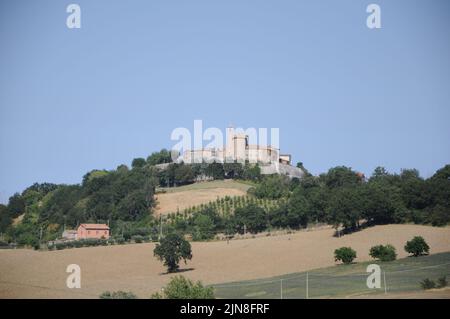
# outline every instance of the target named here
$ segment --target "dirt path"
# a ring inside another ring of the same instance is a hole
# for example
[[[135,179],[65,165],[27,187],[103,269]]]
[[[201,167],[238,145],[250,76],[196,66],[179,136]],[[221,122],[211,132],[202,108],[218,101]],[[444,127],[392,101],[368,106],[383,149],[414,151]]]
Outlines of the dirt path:
[[[201,280],[206,284],[261,278],[325,267],[334,265],[333,250],[342,246],[352,246],[357,252],[359,261],[369,260],[368,251],[372,245],[390,243],[397,248],[399,258],[407,256],[402,247],[406,241],[417,235],[423,236],[431,247],[431,253],[450,251],[450,227],[442,228],[414,225],[386,225],[371,228],[339,238],[332,237],[333,229],[327,229],[270,237],[264,237],[226,242],[192,243],[194,259],[186,265],[182,264],[182,268],[191,270],[183,272],[183,275],[195,280]],[[0,298],[95,298],[106,290],[120,290],[131,291],[143,298],[148,297],[167,283],[171,276],[163,274],[165,269],[160,262],[153,257],[154,243],[117,246],[85,248],[46,252],[38,252],[30,250],[0,250]],[[70,264],[79,264],[82,272],[82,289],[67,289],[65,283],[67,277],[66,268]]]

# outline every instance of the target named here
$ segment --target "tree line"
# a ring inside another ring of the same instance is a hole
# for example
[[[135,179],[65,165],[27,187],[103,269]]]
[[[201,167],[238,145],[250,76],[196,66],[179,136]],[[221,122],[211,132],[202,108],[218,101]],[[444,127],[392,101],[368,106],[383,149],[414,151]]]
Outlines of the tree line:
[[[161,150],[150,155],[147,159],[139,158],[133,160],[131,166],[121,165],[113,170],[93,170],[84,175],[80,184],[70,185],[58,185],[50,183],[37,183],[10,197],[7,205],[0,205],[0,241],[34,246],[41,242],[53,240],[61,235],[63,228],[74,228],[81,223],[109,223],[113,236],[127,237],[138,236],[154,236],[158,233],[159,221],[151,214],[155,205],[155,193],[158,187],[174,187],[205,179],[221,179],[230,178],[251,181],[255,186],[249,189],[249,197],[256,200],[237,201],[231,213],[224,214],[227,209],[218,209],[217,205],[205,206],[188,214],[176,214],[170,218],[165,228],[166,232],[180,232],[192,235],[193,239],[202,240],[209,239],[218,233],[230,234],[248,232],[252,233],[277,228],[300,228],[312,223],[328,223],[348,231],[358,229],[362,222],[366,224],[401,223],[409,222],[422,224],[445,225],[450,221],[450,165],[446,165],[429,178],[423,179],[415,169],[402,170],[399,174],[391,174],[379,166],[368,179],[350,168],[343,166],[335,167],[318,176],[307,175],[301,179],[291,179],[279,175],[263,176],[258,165],[246,163],[202,163],[189,165],[172,163],[169,150]],[[154,165],[167,163],[166,170]]]

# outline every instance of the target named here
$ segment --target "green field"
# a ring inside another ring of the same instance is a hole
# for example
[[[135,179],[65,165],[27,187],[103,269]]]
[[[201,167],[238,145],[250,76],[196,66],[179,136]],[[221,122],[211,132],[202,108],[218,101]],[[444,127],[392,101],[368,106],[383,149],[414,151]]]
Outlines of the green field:
[[[216,181],[199,182],[187,185],[177,187],[173,187],[159,188],[167,193],[187,191],[192,190],[210,189],[217,188],[229,188],[238,189],[246,192],[253,185],[247,181],[225,180],[214,180]]]
[[[369,289],[365,283],[369,275],[366,271],[367,266],[374,263],[379,264],[385,276],[387,294],[391,293],[421,291],[420,282],[427,277],[435,281],[440,277],[445,276],[450,280],[450,253],[443,253],[433,255],[414,258],[410,257],[390,262],[369,262],[346,265],[341,265],[304,272],[295,273],[274,277],[249,281],[235,282],[217,285],[213,285],[217,298],[267,298],[271,299],[286,298],[302,299],[307,297],[307,289],[309,298],[336,298],[350,296],[385,293],[383,274],[381,278],[381,289]]]

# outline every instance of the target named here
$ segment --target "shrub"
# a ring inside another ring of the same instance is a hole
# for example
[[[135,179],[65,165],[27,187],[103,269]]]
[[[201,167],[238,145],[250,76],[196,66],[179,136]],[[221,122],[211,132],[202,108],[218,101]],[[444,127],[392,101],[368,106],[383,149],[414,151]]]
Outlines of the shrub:
[[[429,247],[427,243],[425,242],[424,238],[420,236],[415,236],[411,241],[407,241],[407,242],[404,248],[406,252],[407,252],[411,254],[415,257],[425,254],[429,254]]]
[[[144,239],[144,237],[140,235],[134,235],[136,236],[132,236],[132,240],[136,243],[142,243]]]
[[[369,254],[372,258],[377,259],[381,261],[392,261],[396,259],[397,254],[396,253],[396,248],[389,244],[385,246],[381,245],[374,246],[370,249],[370,253]]]
[[[115,243],[120,245],[125,243],[125,239],[122,237],[118,238],[116,238],[115,241]]]
[[[425,290],[430,289],[432,289],[436,287],[436,283],[432,280],[431,280],[428,278],[425,279],[420,283],[422,288]]]
[[[55,246],[56,249],[59,250],[65,249],[67,247],[65,243],[56,243]]]
[[[439,278],[438,277],[437,283],[437,287],[439,288],[443,288],[447,286],[448,284],[448,280],[447,282],[446,276],[444,276]]]
[[[137,299],[137,296],[131,292],[127,292],[121,291],[112,292],[106,291],[99,296],[100,299]]]
[[[191,280],[187,279],[182,276],[174,276],[168,284],[164,289],[162,293],[157,293],[152,295],[152,299],[214,299],[214,293],[212,287],[204,287],[200,281],[194,284]]]
[[[355,251],[350,247],[342,247],[340,248],[335,250],[334,255],[335,253],[335,261],[341,261],[345,264],[350,264],[356,257],[356,251]]]

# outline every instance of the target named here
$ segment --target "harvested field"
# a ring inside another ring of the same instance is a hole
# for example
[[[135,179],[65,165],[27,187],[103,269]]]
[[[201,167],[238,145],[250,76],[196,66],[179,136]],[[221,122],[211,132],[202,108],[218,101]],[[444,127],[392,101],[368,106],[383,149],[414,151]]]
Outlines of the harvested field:
[[[241,196],[246,195],[246,191],[250,186],[246,184],[230,180],[223,181],[217,181],[197,183],[189,185],[164,189],[167,193],[160,193],[155,196],[158,203],[155,211],[157,215],[171,213],[183,210],[190,207],[210,202],[226,196]]]
[[[334,265],[333,250],[342,246],[351,246],[357,251],[358,257],[357,261],[369,261],[368,251],[372,245],[390,243],[396,247],[400,258],[407,256],[403,249],[406,241],[417,235],[423,236],[430,245],[432,254],[450,251],[450,227],[441,228],[416,225],[386,225],[369,228],[359,232],[339,238],[333,237],[333,229],[326,229],[311,231],[303,231],[288,235],[250,239],[214,242],[192,242],[194,258],[186,265],[182,264],[183,275],[194,280],[201,280],[206,284],[211,284],[254,279],[281,275]],[[106,290],[114,291],[118,290],[131,291],[143,298],[148,297],[167,283],[172,275],[164,274],[165,268],[153,255],[154,243],[117,246],[71,249],[59,251],[40,252],[29,250],[0,250],[0,298],[95,298]],[[80,264],[82,275],[82,289],[67,289],[65,282],[67,277],[66,268],[70,264]]]

